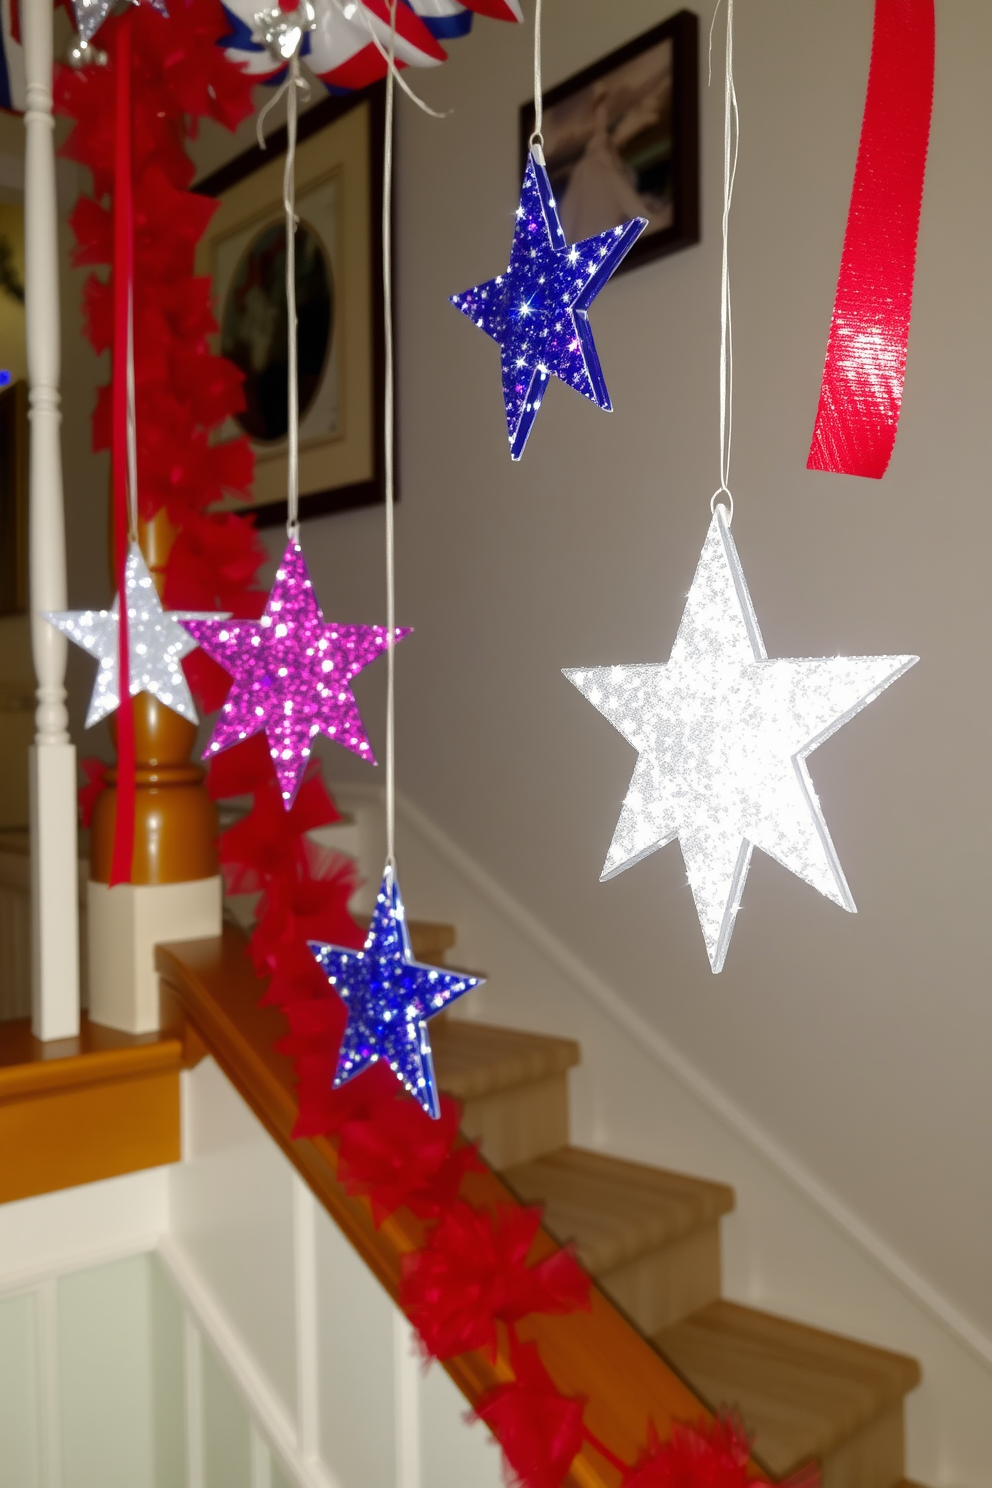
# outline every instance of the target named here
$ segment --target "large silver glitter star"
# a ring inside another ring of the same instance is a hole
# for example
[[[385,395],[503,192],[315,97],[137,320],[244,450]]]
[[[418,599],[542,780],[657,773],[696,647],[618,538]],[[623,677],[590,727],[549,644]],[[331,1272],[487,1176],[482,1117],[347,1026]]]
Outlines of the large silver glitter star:
[[[668,663],[565,670],[564,674],[638,751],[638,758],[602,874],[604,882],[678,837],[713,972],[723,969],[754,846],[761,849],[834,902],[853,912],[855,907],[804,761],[809,754],[918,660],[914,655],[768,660],[723,505],[716,507]]]
[[[128,622],[129,690],[132,696],[146,690],[171,709],[194,723],[199,722],[192,698],[180,661],[195,648],[196,643],[178,622],[184,619],[222,620],[229,617],[225,614],[164,610],[138,544],[131,543],[125,567],[125,588]],[[119,707],[119,595],[115,595],[111,610],[48,613],[44,617],[87,652],[98,659],[99,665],[85,725],[88,729]]]

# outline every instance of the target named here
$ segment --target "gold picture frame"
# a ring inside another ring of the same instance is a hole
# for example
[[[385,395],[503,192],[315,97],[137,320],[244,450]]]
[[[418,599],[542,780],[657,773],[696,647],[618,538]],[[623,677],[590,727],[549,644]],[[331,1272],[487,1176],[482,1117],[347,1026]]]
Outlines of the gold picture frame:
[[[383,89],[379,87],[362,94],[328,98],[300,117],[296,161],[298,317],[300,349],[300,519],[382,502],[383,344],[381,201],[384,129]],[[278,525],[286,521],[286,396],[283,180],[286,128],[269,135],[266,151],[253,147],[193,187],[220,202],[197,251],[197,271],[211,278],[218,326],[215,349],[230,357],[245,373],[247,409],[214,436],[221,440],[248,433],[256,459],[253,501],[229,501],[231,508],[255,512],[258,526]]]

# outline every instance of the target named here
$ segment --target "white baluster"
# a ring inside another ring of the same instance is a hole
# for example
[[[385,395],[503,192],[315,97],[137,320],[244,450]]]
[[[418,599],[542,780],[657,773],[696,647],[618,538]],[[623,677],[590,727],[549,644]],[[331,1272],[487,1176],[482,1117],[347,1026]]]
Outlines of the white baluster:
[[[60,356],[58,234],[52,104],[53,12],[51,0],[22,0],[23,40],[26,77],[25,150],[25,281],[30,420],[30,576],[33,658],[38,685],[35,744],[31,751],[32,973],[33,1032],[43,1041],[74,1036],[79,1029],[79,971],[75,749],[68,737],[65,680],[67,642],[39,613],[67,608],[67,590],[60,436]]]

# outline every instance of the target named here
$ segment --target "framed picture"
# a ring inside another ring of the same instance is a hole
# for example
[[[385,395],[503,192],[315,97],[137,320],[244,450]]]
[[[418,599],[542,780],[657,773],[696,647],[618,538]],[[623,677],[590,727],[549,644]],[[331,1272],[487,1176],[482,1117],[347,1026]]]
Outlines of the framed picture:
[[[4,387],[0,393],[0,615],[7,616],[26,613],[29,608],[28,545],[28,413],[27,382],[20,380]]]
[[[362,94],[328,98],[300,117],[296,158],[298,350],[300,417],[300,518],[372,504],[383,500],[382,439],[383,348],[381,199],[383,156],[383,92],[381,87]],[[286,520],[288,358],[285,283],[286,246],[282,199],[286,128],[270,135],[266,150],[252,147],[193,188],[221,203],[198,247],[197,271],[211,277],[218,332],[215,348],[244,371],[246,409],[219,429],[218,440],[248,434],[256,457],[253,501],[229,504],[256,513],[259,526],[278,525]]]
[[[621,265],[618,273],[700,241],[698,54],[698,17],[685,9],[545,94],[542,130],[546,162],[566,239],[572,243],[637,216],[647,217],[648,225]],[[533,101],[521,108],[521,149],[525,161],[535,117]]]

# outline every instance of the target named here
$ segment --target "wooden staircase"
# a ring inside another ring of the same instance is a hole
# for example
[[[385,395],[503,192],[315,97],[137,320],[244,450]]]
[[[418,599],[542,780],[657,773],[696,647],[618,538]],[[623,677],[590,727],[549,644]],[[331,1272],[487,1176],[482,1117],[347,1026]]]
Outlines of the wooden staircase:
[[[442,1017],[430,1024],[439,1085],[463,1103],[463,1129],[521,1201],[543,1204],[545,1226],[559,1242],[574,1241],[581,1262],[608,1295],[692,1389],[714,1409],[738,1409],[752,1438],[754,1458],[772,1479],[786,1479],[813,1461],[819,1463],[825,1488],[905,1488],[903,1400],[921,1379],[916,1360],[720,1299],[720,1217],[734,1208],[734,1193],[726,1186],[569,1146],[568,1072],[582,1057],[576,1042]],[[416,955],[425,960],[450,947],[455,936],[441,927],[411,925]]]

